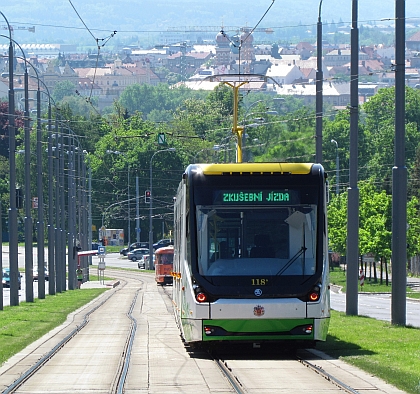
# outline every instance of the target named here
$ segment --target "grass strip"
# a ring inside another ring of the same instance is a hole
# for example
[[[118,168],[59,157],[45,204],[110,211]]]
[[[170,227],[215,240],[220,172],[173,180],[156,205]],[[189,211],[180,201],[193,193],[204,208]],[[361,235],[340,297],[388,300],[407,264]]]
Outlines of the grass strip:
[[[380,378],[406,392],[416,394],[420,393],[420,329],[409,327],[395,326],[387,322],[361,316],[348,316],[343,312],[332,311],[329,331],[326,342],[317,344],[317,348],[335,358],[340,359]]]
[[[6,306],[0,313],[0,366],[12,356],[20,351],[33,342],[64,322],[69,314],[92,300],[108,289],[99,287],[98,289],[84,289],[80,291],[69,291],[52,295],[46,295],[46,299],[38,299],[37,297],[33,303],[23,302],[18,306]]]

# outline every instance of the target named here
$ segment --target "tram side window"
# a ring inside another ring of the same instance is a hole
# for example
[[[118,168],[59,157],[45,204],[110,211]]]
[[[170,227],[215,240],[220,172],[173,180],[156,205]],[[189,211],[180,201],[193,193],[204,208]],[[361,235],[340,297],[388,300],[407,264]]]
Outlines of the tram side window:
[[[190,267],[191,270],[191,241],[190,226],[189,224],[190,216],[188,211],[185,216],[186,232],[186,256],[188,264]]]

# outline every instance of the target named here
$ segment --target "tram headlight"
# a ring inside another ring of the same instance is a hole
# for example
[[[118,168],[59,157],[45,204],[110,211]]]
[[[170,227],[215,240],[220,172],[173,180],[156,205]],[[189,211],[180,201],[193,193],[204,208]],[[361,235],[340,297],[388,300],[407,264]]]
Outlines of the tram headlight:
[[[201,293],[196,294],[196,300],[200,303],[202,303],[207,302],[208,298],[206,294],[203,292],[199,292]]]
[[[196,300],[200,303],[208,302],[208,297],[206,293],[202,291],[201,287],[196,285],[193,286]]]
[[[313,302],[315,302],[319,300],[320,296],[320,286],[314,286],[314,288],[309,292],[308,297],[308,301]]]

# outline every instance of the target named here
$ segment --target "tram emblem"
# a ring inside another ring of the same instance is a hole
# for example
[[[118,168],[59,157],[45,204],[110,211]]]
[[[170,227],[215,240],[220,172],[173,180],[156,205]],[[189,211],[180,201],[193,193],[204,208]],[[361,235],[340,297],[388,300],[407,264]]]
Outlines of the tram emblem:
[[[254,307],[254,315],[257,316],[263,316],[265,312],[265,310],[263,306],[259,305],[258,305]]]
[[[255,289],[254,291],[254,295],[258,297],[262,295],[262,290],[260,289]]]

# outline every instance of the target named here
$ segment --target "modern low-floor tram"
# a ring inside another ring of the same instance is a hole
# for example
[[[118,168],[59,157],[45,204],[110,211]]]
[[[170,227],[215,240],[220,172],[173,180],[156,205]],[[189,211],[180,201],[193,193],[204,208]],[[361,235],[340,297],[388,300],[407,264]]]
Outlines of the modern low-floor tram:
[[[233,163],[227,164],[193,164],[187,168],[178,189],[175,203],[173,289],[173,298],[175,314],[183,339],[188,343],[241,342],[291,342],[310,346],[326,339],[330,315],[326,208],[327,192],[326,176],[321,165],[308,163]]]

